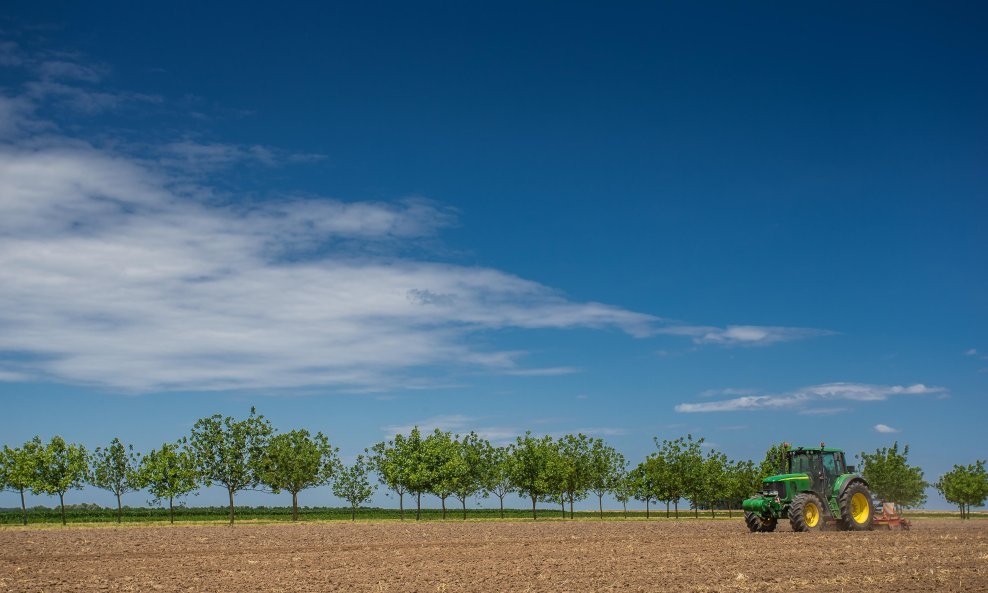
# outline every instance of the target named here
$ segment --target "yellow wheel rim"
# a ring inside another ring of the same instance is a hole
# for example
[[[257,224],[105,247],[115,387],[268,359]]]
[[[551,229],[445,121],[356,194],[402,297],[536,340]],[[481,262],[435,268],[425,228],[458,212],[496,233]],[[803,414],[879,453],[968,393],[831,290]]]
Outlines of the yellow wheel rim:
[[[859,492],[852,495],[850,503],[850,512],[854,521],[859,524],[863,524],[868,521],[870,512],[870,506],[868,503],[867,497],[862,493]]]
[[[820,519],[820,511],[816,504],[811,502],[807,502],[804,507],[804,521],[807,527],[811,528],[816,527]]]

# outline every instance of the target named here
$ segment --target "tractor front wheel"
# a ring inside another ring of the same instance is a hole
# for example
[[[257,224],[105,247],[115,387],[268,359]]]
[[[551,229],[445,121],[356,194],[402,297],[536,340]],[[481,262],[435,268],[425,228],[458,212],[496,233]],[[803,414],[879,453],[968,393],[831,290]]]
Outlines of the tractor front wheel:
[[[841,515],[840,525],[845,529],[851,531],[867,531],[872,529],[874,511],[871,493],[867,487],[862,482],[854,482],[848,486],[840,496],[838,501],[838,505]]]
[[[802,493],[794,497],[789,509],[789,517],[791,526],[794,531],[800,532],[817,531],[821,530],[825,522],[823,504],[817,496],[811,493]]]
[[[770,532],[774,531],[777,525],[777,519],[773,518],[765,519],[754,513],[745,511],[744,516],[746,524],[751,532]]]

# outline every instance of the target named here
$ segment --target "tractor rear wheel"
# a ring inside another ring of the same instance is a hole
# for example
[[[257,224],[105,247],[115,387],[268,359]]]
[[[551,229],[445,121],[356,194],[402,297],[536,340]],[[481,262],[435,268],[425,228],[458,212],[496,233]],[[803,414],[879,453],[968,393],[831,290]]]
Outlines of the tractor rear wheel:
[[[773,518],[765,519],[754,513],[746,512],[744,514],[745,521],[748,527],[751,532],[770,532],[774,531],[777,525],[777,519]]]
[[[823,503],[820,500],[815,494],[809,493],[801,493],[794,497],[789,509],[789,513],[790,523],[793,530],[799,532],[817,531],[821,530],[825,522]]]
[[[843,528],[850,531],[864,531],[871,530],[873,526],[874,512],[872,497],[868,487],[861,482],[854,482],[848,486],[840,496],[837,504],[841,514],[840,524]]]

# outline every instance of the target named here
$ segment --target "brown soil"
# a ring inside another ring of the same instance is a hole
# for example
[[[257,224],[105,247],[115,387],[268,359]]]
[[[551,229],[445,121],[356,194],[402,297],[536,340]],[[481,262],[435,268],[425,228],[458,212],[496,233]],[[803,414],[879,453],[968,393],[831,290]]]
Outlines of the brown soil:
[[[741,521],[587,521],[399,523],[322,523],[262,525],[93,528],[0,529],[0,592],[142,591],[289,592],[368,591],[376,592],[545,591],[756,591],[762,593],[778,591],[988,591],[988,521],[916,520],[912,531],[801,534],[782,529],[770,534],[750,534]]]

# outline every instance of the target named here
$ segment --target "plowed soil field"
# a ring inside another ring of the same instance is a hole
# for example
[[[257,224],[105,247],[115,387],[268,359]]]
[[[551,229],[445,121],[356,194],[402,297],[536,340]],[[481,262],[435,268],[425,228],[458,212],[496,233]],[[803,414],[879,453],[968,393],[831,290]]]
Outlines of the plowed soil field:
[[[398,523],[323,523],[263,525],[89,528],[0,529],[0,592],[138,591],[143,592],[314,592],[347,591],[450,593],[464,591],[540,591],[550,592],[646,591],[824,591],[871,592],[884,591],[988,591],[988,521],[918,520],[909,532],[846,533],[842,532],[749,534],[741,521],[586,521]]]

